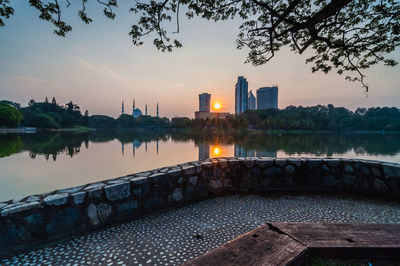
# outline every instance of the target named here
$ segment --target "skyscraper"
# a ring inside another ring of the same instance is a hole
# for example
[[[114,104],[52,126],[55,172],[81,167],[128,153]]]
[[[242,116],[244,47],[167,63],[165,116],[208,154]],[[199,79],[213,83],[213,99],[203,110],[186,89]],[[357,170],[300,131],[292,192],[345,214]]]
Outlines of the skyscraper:
[[[258,89],[256,93],[257,95],[257,110],[263,110],[273,108],[278,108],[278,86],[274,86],[270,87],[263,87]]]
[[[248,109],[251,110],[256,110],[256,99],[253,93],[252,92],[251,90],[248,95]]]
[[[235,114],[240,114],[245,111],[247,110],[248,96],[248,84],[247,80],[243,76],[239,76],[235,88]]]
[[[210,104],[211,94],[207,93],[203,93],[199,95],[199,111],[202,112],[210,112]]]

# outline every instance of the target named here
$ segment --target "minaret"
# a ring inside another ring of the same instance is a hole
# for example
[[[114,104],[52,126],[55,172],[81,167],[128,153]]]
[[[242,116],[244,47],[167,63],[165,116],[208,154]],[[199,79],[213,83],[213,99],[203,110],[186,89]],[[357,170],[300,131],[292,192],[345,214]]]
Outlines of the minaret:
[[[157,101],[157,110],[156,115],[158,119],[159,117],[159,105]]]
[[[156,152],[158,156],[159,150],[159,141],[157,138],[156,143]]]
[[[148,115],[147,108],[147,103],[145,106],[145,115],[147,116]]]
[[[133,107],[132,107],[134,111],[135,109],[135,99],[133,99]]]
[[[124,102],[122,100],[122,116],[124,113]]]

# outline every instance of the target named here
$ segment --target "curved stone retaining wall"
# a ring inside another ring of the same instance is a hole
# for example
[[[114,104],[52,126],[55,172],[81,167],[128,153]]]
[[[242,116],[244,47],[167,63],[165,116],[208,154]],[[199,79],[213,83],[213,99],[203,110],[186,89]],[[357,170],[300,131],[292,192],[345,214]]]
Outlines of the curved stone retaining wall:
[[[59,190],[44,194],[30,196],[18,201],[11,201],[0,203],[0,258],[36,245],[80,233],[87,232],[111,224],[158,210],[172,207],[227,193],[248,192],[259,193],[275,190],[281,191],[294,190],[320,190],[351,191],[400,198],[400,165],[375,161],[340,159],[285,158],[221,158],[192,162],[135,174],[77,187]]]

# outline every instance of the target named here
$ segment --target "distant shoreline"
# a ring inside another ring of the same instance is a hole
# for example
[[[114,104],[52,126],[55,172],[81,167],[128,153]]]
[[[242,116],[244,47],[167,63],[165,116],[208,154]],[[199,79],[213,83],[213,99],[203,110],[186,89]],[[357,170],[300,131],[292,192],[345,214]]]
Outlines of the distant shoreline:
[[[175,132],[177,131],[189,133],[222,133],[233,134],[237,133],[248,134],[269,134],[273,135],[280,134],[379,134],[383,135],[388,134],[400,134],[400,131],[369,130],[346,130],[342,131],[324,130],[270,130],[248,129],[237,129],[229,131],[223,131],[215,129],[210,128],[206,128],[200,129],[187,127],[189,128],[156,128],[159,129]],[[76,132],[105,131],[111,131],[120,130],[124,131],[137,130],[143,131],[156,129],[149,127],[125,128],[115,128],[111,129],[101,128],[92,128],[81,126],[71,128],[47,129],[38,129],[33,127],[15,128],[0,128],[0,134],[9,133],[27,133],[29,134],[41,132]]]

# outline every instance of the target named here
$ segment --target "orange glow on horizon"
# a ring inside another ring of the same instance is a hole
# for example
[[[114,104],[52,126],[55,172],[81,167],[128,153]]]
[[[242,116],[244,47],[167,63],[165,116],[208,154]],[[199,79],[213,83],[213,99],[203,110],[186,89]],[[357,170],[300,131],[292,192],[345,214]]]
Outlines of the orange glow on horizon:
[[[217,102],[215,102],[213,106],[213,107],[215,110],[219,110],[222,106],[221,107],[221,103]]]

